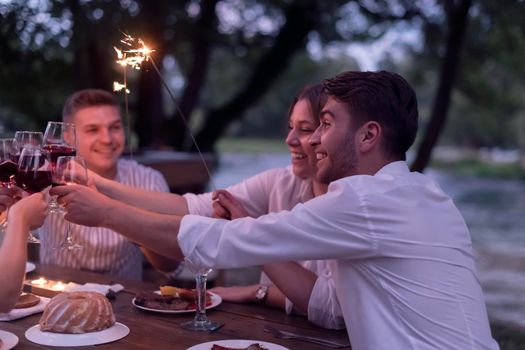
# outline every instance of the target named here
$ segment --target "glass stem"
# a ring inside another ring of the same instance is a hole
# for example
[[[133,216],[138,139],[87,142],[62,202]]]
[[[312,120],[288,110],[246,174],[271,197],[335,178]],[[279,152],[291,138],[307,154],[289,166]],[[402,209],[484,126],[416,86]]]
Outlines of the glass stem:
[[[205,303],[206,305],[206,289],[207,275],[196,274],[197,300],[197,312],[195,317],[195,321],[200,322],[207,322]]]
[[[71,223],[68,221],[67,220],[66,227],[66,232],[65,243],[67,246],[71,246],[74,244],[72,240]]]

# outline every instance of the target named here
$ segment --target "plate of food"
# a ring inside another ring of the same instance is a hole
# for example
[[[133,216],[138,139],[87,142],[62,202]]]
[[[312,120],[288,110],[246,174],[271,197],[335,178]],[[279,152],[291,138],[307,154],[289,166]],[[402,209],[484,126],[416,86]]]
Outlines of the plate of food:
[[[35,270],[36,266],[34,263],[30,262],[26,262],[25,273],[27,273],[31,272]]]
[[[226,340],[212,341],[195,345],[186,350],[289,350],[289,349],[280,345],[263,341],[253,340],[236,339],[234,340]]]
[[[102,344],[112,342],[123,338],[128,335],[130,331],[128,327],[121,323],[117,322],[112,326],[103,330],[95,332],[83,333],[79,334],[59,333],[41,331],[40,326],[38,324],[28,329],[25,333],[25,337],[32,342],[38,344],[49,346],[61,347],[76,346],[82,346]]]
[[[0,350],[7,350],[11,349],[17,345],[19,340],[19,338],[14,334],[10,332],[2,330],[0,330]]]
[[[161,286],[160,289],[154,292],[139,292],[132,300],[132,304],[139,309],[155,312],[173,314],[196,312],[197,292],[193,289],[181,288],[169,286]],[[222,298],[218,295],[212,292],[206,291],[206,309],[214,308],[222,302]]]

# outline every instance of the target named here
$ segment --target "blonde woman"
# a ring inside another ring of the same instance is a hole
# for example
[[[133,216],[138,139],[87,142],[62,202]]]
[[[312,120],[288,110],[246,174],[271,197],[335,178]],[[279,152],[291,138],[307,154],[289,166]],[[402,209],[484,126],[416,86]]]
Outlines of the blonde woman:
[[[25,272],[25,266],[27,258],[27,240],[29,231],[42,225],[46,216],[47,202],[43,193],[36,193],[24,198],[13,204],[13,199],[16,189],[0,188],[0,210],[4,210],[7,206],[11,205],[8,214],[8,224],[0,248],[0,268],[3,272],[0,276],[0,312],[8,312],[13,308],[17,301],[20,294]]]

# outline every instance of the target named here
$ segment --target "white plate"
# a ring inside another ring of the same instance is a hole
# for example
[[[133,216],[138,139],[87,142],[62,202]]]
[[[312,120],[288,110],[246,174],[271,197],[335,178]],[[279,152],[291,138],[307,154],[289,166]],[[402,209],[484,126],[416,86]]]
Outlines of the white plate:
[[[41,331],[38,324],[28,329],[25,333],[25,337],[32,342],[43,345],[59,347],[74,346],[81,346],[102,344],[112,342],[121,339],[128,335],[130,331],[128,327],[121,323],[117,322],[111,327],[102,331],[79,334],[70,334],[47,332]]]
[[[30,262],[26,262],[25,273],[28,273],[34,270],[35,270],[36,267],[34,263]]]
[[[140,309],[161,313],[174,314],[189,313],[193,313],[197,310],[194,309],[178,310],[170,310],[150,308],[142,306],[139,305],[135,303],[135,298],[132,299],[132,304],[136,307]],[[206,310],[213,308],[214,308],[219,305],[222,301],[222,299],[219,295],[212,292],[208,292],[211,296],[211,304],[207,306],[206,305]],[[160,291],[156,291],[157,294],[160,294]]]
[[[14,334],[10,332],[6,331],[0,330],[0,338],[4,344],[0,345],[0,350],[6,350],[11,349],[17,345],[19,340],[19,338]]]
[[[224,340],[214,341],[198,344],[191,347],[186,350],[210,350],[214,344],[226,347],[239,348],[245,348],[252,344],[259,344],[269,350],[289,350],[288,348],[272,343],[262,341],[254,340],[243,340],[237,339],[239,340]]]

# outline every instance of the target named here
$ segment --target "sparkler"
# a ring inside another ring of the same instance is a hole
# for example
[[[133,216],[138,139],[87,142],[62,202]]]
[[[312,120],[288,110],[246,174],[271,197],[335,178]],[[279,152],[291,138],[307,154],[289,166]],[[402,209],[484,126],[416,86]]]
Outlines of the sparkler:
[[[126,114],[128,118],[128,135],[130,131],[128,109],[128,101],[127,96],[130,92],[127,87],[126,68],[127,66],[140,71],[143,61],[149,61],[152,65],[159,77],[163,85],[166,89],[178,112],[198,153],[204,167],[209,177],[210,182],[214,190],[216,189],[212,176],[202,153],[199,147],[188,123],[185,117],[180,109],[174,96],[169,86],[164,79],[160,71],[151,56],[151,53],[155,51],[147,47],[143,40],[139,38],[135,38],[128,34],[123,33],[124,37],[120,41],[125,47],[124,49],[114,48],[117,54],[118,59],[116,62],[123,67],[124,73],[124,80],[123,84],[116,82],[113,83],[113,87],[114,91],[125,91],[125,98]]]
[[[127,85],[123,84],[117,82],[114,82],[113,85],[113,91],[117,92],[122,91],[123,91],[127,94],[131,93],[130,92],[130,90],[126,88],[126,86]]]

